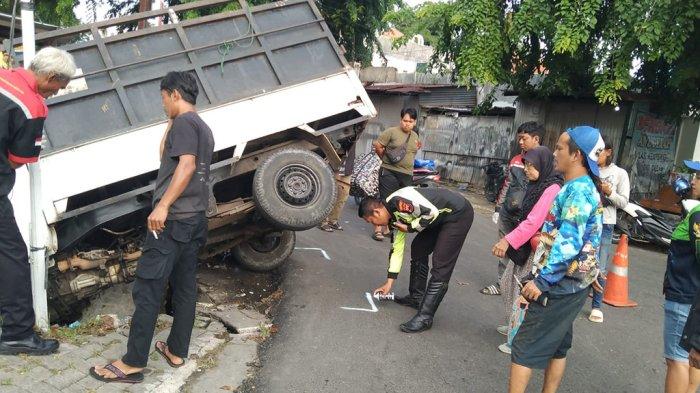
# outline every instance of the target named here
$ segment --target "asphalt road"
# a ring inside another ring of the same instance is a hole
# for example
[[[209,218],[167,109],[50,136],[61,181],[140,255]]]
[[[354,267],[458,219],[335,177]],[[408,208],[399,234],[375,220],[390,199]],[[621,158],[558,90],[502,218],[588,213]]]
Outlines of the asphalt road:
[[[344,310],[340,307],[371,308],[364,295],[384,282],[389,242],[380,243],[370,239],[371,228],[357,218],[355,204],[349,200],[344,213],[345,231],[328,234],[316,229],[298,234],[298,247],[323,248],[332,260],[326,260],[318,250],[296,250],[288,264],[283,284],[285,296],[275,320],[280,332],[261,350],[262,369],[247,390],[269,392],[496,392],[506,391],[510,357],[499,352],[496,347],[505,340],[494,329],[504,318],[501,297],[481,295],[478,290],[495,279],[496,261],[489,253],[495,241],[496,228],[485,210],[478,213],[453,275],[449,290],[437,314],[432,330],[416,335],[401,334],[397,326],[413,316],[413,310],[390,302],[377,302],[378,312]],[[630,247],[630,296],[640,304],[637,308],[625,309],[604,308],[606,321],[603,325],[590,323],[586,318],[591,307],[589,302],[575,322],[573,348],[569,353],[567,371],[559,392],[662,392],[665,372],[662,345],[663,300],[661,288],[666,256],[658,251]],[[408,256],[395,291],[401,294],[407,290]],[[530,391],[541,391],[542,373],[536,372],[530,385]]]

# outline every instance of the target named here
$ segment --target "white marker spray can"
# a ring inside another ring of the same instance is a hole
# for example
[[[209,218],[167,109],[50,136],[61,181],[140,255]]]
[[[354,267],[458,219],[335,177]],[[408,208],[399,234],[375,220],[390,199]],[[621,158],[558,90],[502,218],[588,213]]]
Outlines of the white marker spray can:
[[[393,301],[395,298],[395,296],[393,292],[391,293],[384,294],[378,293],[376,293],[372,296],[377,300],[388,300]]]

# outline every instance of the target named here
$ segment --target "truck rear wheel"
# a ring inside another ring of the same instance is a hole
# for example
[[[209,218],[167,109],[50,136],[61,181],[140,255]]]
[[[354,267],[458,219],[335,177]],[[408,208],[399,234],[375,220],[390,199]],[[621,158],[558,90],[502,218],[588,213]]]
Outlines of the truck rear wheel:
[[[257,211],[269,222],[279,228],[297,231],[309,229],[321,223],[330,213],[335,203],[337,190],[333,174],[328,164],[324,162],[322,158],[310,151],[297,149],[288,149],[279,151],[271,156],[257,168],[253,182],[253,197],[257,207]]]
[[[242,266],[251,271],[264,272],[270,271],[279,267],[284,263],[294,250],[296,237],[294,231],[285,230],[280,232],[274,232],[247,240],[239,244],[232,249],[232,255]]]

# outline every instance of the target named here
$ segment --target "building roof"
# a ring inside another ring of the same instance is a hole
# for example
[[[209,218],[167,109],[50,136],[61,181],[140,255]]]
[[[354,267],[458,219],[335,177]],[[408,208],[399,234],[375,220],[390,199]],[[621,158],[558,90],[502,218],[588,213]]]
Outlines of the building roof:
[[[12,17],[12,15],[4,13],[0,13],[0,38],[4,39],[9,38],[9,34]],[[35,22],[35,29],[37,34],[38,33],[57,29],[60,27],[53,25],[39,22]],[[21,19],[18,15],[15,20],[15,36],[20,38],[21,34]]]
[[[365,91],[370,92],[388,94],[394,94],[413,95],[425,93],[430,93],[432,89],[441,88],[457,87],[457,85],[451,84],[411,84],[389,83],[376,83],[374,84],[369,84],[365,86]]]

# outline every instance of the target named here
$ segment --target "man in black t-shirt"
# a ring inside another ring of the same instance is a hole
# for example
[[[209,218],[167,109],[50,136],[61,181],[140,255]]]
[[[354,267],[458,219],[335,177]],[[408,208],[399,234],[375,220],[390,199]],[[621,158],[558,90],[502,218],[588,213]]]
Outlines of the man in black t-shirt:
[[[161,93],[164,109],[170,120],[169,125],[160,147],[161,163],[156,182],[153,203],[153,210],[148,219],[147,225],[148,229],[142,255],[137,266],[133,295],[135,306],[126,353],[121,359],[103,367],[93,367],[90,371],[92,376],[103,382],[139,383],[143,380],[142,370],[146,367],[152,338],[166,285],[170,283],[173,294],[173,323],[167,342],[156,341],[155,350],[162,355],[171,367],[181,367],[187,357],[194,320],[197,291],[196,280],[197,254],[207,239],[207,219],[205,214],[209,198],[208,186],[210,166],[214,147],[214,139],[210,129],[197,114],[194,106],[198,92],[196,80],[191,74],[184,72],[169,72],[161,82]]]

